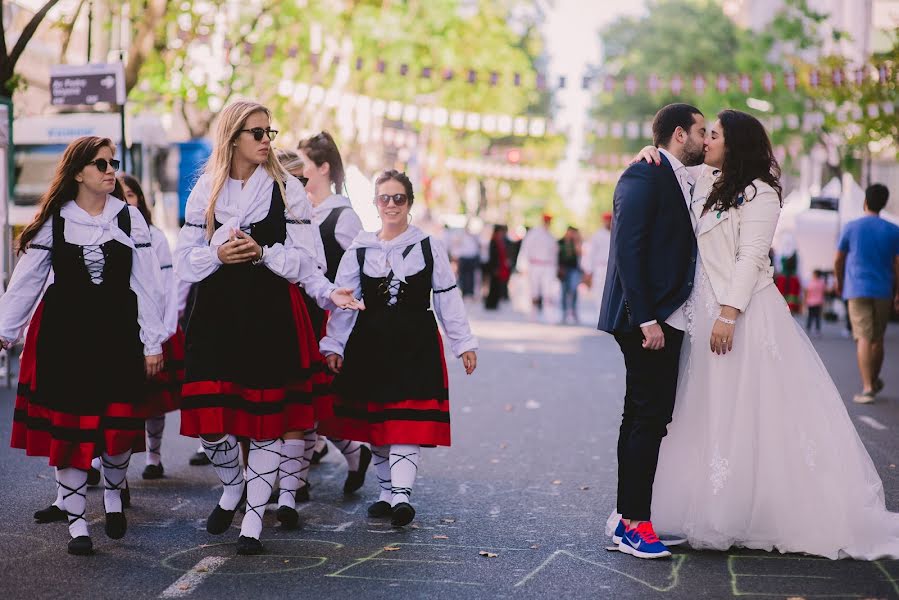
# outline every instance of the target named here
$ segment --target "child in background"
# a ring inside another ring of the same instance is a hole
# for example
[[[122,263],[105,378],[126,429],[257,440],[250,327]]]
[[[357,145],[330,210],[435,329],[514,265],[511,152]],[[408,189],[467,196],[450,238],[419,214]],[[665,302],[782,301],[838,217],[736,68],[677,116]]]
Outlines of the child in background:
[[[805,291],[805,302],[807,309],[807,318],[806,329],[808,334],[811,334],[813,323],[817,332],[820,336],[821,330],[821,318],[826,289],[826,284],[821,270],[814,270],[812,279],[807,285]]]

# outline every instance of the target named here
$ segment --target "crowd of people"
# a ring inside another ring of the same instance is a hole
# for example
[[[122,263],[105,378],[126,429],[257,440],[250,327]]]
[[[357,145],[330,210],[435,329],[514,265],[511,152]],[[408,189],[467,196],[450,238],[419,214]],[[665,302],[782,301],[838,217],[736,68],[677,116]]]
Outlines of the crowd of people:
[[[445,246],[409,223],[415,195],[407,175],[390,169],[378,176],[373,200],[382,223],[378,232],[365,232],[343,191],[343,164],[334,139],[325,131],[302,141],[297,150],[275,154],[270,110],[255,102],[239,101],[224,108],[216,123],[212,154],[188,199],[184,223],[173,252],[153,222],[138,181],[127,174],[116,176],[119,165],[111,139],[80,137],[67,147],[35,218],[18,239],[19,260],[7,290],[0,300],[0,343],[7,349],[26,331],[13,424],[12,446],[46,458],[56,474],[57,501],[34,514],[37,522],[68,521],[68,553],[90,555],[94,548],[85,518],[86,486],[103,481],[106,536],[118,540],[126,534],[129,497],[126,474],[133,453],[147,451],[146,479],[164,477],[161,444],[166,412],[181,409],[181,434],[197,438],[222,484],[222,494],[207,519],[207,532],[218,536],[228,531],[239,507],[243,506],[237,554],[259,554],[265,507],[274,499],[282,528],[298,527],[296,503],[309,499],[308,470],[323,435],[345,455],[348,473],[343,492],[355,493],[373,462],[381,492],[367,513],[402,528],[413,520],[412,494],[422,448],[450,444],[449,395],[443,344],[437,328],[438,320],[469,375],[477,368],[477,348]],[[394,370],[396,361],[413,369]]]

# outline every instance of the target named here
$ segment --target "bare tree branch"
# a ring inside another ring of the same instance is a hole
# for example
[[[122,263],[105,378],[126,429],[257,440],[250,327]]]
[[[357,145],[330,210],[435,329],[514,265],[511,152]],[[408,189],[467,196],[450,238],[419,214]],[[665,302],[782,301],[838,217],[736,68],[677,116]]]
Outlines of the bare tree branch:
[[[48,0],[40,10],[33,16],[20,35],[8,57],[9,73],[12,73],[19,58],[41,23],[48,13],[60,0]]]
[[[64,28],[62,45],[60,52],[60,62],[63,62],[67,53],[75,27],[76,22],[84,6],[86,0],[79,0],[78,4],[73,15]]]
[[[141,68],[155,46],[157,30],[171,4],[171,0],[150,0],[142,15],[130,49],[127,63],[125,67],[125,81],[126,95],[138,83],[138,76]]]

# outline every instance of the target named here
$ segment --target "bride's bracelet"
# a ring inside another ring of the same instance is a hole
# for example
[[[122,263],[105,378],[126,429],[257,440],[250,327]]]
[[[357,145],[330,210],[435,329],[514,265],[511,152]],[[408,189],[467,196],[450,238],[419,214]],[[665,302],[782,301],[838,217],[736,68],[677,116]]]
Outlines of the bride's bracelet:
[[[717,318],[717,320],[726,324],[730,325],[734,325],[736,324],[736,320],[729,319],[719,315]]]

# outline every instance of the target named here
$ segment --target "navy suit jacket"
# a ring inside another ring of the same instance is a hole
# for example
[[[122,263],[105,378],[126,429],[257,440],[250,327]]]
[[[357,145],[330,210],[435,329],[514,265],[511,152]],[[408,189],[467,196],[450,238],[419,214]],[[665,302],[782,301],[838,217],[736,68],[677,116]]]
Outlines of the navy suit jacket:
[[[662,323],[687,300],[692,289],[697,253],[697,245],[689,212],[679,183],[667,158],[662,155],[662,165],[656,165],[641,161],[628,167],[619,179],[614,192],[614,213],[611,235],[611,245],[598,329],[612,333],[621,333],[639,330],[640,324],[653,320]]]

